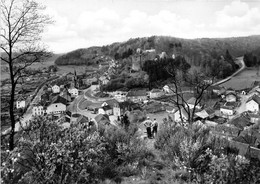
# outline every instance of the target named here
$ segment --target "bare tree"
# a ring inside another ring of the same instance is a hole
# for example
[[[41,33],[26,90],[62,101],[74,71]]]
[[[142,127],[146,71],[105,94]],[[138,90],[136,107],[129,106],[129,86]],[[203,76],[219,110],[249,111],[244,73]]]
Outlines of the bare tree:
[[[33,63],[42,61],[48,54],[45,49],[40,43],[41,38],[40,34],[43,32],[45,25],[52,23],[51,18],[41,12],[45,7],[32,0],[1,0],[1,23],[0,34],[1,42],[0,47],[3,53],[1,56],[1,60],[7,63],[9,69],[11,84],[10,98],[9,115],[10,113],[11,129],[9,143],[9,148],[11,151],[14,147],[14,135],[15,125],[16,121],[14,111],[15,92],[17,85],[22,79],[30,75],[29,68]]]
[[[183,126],[185,121],[182,112],[183,111],[187,113],[187,121],[190,125],[191,124],[193,123],[196,110],[199,106],[203,98],[203,96],[207,90],[212,84],[213,80],[213,78],[209,80],[205,80],[205,75],[201,74],[196,71],[185,73],[182,71],[174,69],[172,71],[170,68],[166,68],[168,73],[173,77],[173,86],[169,88],[174,94],[174,98],[171,98],[170,101],[172,103],[176,106],[180,114],[181,123]],[[192,109],[189,105],[187,99],[186,100],[184,95],[187,93],[193,93],[195,99]],[[189,86],[192,88],[189,90],[183,90],[184,83]]]

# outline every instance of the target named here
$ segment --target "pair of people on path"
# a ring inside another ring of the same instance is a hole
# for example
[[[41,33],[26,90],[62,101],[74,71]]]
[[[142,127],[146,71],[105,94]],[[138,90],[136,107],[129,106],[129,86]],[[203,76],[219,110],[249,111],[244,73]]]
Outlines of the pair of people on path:
[[[156,118],[154,118],[154,121],[150,120],[150,119],[148,116],[147,119],[144,124],[146,128],[147,132],[147,137],[149,138],[153,138],[157,133],[158,128],[158,124],[156,120]]]

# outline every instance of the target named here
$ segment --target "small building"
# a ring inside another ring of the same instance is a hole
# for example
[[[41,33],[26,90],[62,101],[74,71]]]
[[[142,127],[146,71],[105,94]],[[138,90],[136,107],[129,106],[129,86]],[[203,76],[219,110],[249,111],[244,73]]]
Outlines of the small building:
[[[167,85],[166,85],[163,87],[163,91],[168,94],[174,93],[173,92],[172,88],[171,90],[170,87]]]
[[[98,114],[103,114],[112,115],[113,113],[113,108],[107,105],[108,106],[103,106],[98,109]]]
[[[98,82],[98,79],[95,77],[90,78],[84,79],[82,80],[85,85],[90,85],[94,82]]]
[[[231,91],[229,92],[227,92],[225,96],[226,101],[229,102],[236,102],[237,100],[237,96],[235,92]]]
[[[101,84],[104,85],[108,84],[109,80],[106,76],[101,76],[99,79]]]
[[[33,106],[32,110],[32,114],[35,116],[40,116],[45,114],[45,110],[43,106],[39,105],[34,105],[36,106]]]
[[[128,92],[126,91],[116,91],[114,95],[115,99],[120,102],[122,102],[126,101],[126,96]]]
[[[93,120],[98,127],[99,132],[101,130],[106,130],[110,125],[111,127],[110,119],[109,121],[109,116],[106,114],[98,114]]]
[[[256,95],[254,95],[248,99],[246,103],[246,110],[252,112],[256,113],[259,112],[260,101],[260,97]]]
[[[150,92],[150,98],[158,98],[164,95],[164,91],[159,89],[152,89]]]
[[[236,127],[241,130],[245,130],[246,129],[250,126],[254,124],[252,123],[251,122],[250,117],[247,115],[243,115],[244,114],[240,115],[240,116],[233,119],[228,122],[228,125],[232,125]]]
[[[55,93],[60,93],[60,87],[58,85],[54,85],[53,87],[52,85],[52,92]]]
[[[221,106],[220,109],[220,113],[223,115],[227,116],[231,116],[235,114],[235,111],[233,107],[227,106]]]
[[[69,94],[70,93],[72,97],[77,97],[79,94],[79,92],[77,88],[73,87],[73,88],[68,89]]]
[[[66,110],[67,100],[60,96],[56,96],[51,103],[47,108],[46,113],[49,114],[57,114],[64,113]]]
[[[142,89],[138,89],[136,90],[132,90],[128,92],[126,96],[127,100],[131,100],[130,101],[138,103],[138,102],[142,102],[148,99],[147,97],[146,90]]]
[[[183,120],[185,123],[188,119],[188,114],[183,107],[180,112],[179,110],[178,110],[174,112],[174,121],[177,122],[181,122]]]
[[[90,87],[92,91],[99,90],[100,88],[100,86],[98,82],[92,82],[91,87]]]
[[[193,109],[195,107],[196,99],[195,97],[191,97],[187,102],[188,105],[190,109]],[[197,103],[196,108],[200,109],[202,107],[200,106],[202,105],[198,104]]]
[[[215,111],[213,109],[209,108],[205,109],[199,112],[195,113],[196,116],[202,119],[210,119],[214,117],[215,115]]]
[[[20,96],[16,101],[16,108],[18,109],[27,107],[26,106],[26,99],[24,97]]]
[[[75,78],[75,74],[74,74],[71,72],[70,72],[66,74],[66,79],[69,81],[73,81]]]

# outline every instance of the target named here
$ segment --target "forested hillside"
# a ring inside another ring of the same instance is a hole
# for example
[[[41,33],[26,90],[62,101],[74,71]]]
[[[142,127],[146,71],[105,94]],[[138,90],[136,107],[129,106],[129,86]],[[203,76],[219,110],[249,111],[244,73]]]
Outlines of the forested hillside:
[[[257,50],[260,44],[260,36],[237,37],[227,38],[211,38],[189,39],[185,39],[172,37],[160,36],[154,36],[150,37],[129,39],[127,42],[113,43],[113,44],[101,47],[92,47],[84,49],[79,49],[68,53],[57,58],[55,63],[58,65],[89,65],[98,60],[102,62],[102,56],[109,56],[114,58],[118,60],[127,58],[136,52],[137,49],[139,48],[143,50],[152,49],[152,48],[156,50],[156,54],[160,54],[161,52],[165,52],[169,57],[173,54],[180,54],[184,55],[186,59],[191,65],[200,66],[205,62],[213,58],[216,58],[226,53],[226,49],[234,57],[241,56],[249,52]],[[181,43],[181,47],[177,47],[175,46]]]

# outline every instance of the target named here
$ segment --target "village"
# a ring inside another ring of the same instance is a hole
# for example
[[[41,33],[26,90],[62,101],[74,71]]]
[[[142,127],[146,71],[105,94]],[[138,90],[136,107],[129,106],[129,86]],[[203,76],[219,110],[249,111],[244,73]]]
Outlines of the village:
[[[188,115],[186,111],[182,109],[180,113],[177,106],[168,99],[175,97],[173,86],[169,84],[160,89],[132,89],[128,91],[122,90],[107,92],[102,91],[102,86],[108,83],[110,79],[110,72],[116,68],[118,64],[113,60],[108,63],[108,70],[102,75],[98,75],[97,72],[93,72],[84,77],[75,73],[68,73],[53,81],[42,86],[29,108],[22,119],[22,122],[30,121],[34,116],[46,116],[50,117],[65,128],[69,128],[71,124],[85,124],[93,126],[97,129],[100,127],[115,126],[119,126],[125,114],[132,117],[130,122],[136,122],[140,123],[140,132],[145,136],[145,128],[143,124],[144,120],[148,117],[157,119],[159,126],[169,117],[175,122],[187,121]],[[234,90],[230,88],[227,89],[218,85],[213,85],[208,88],[206,92],[215,96],[214,104],[199,104],[195,106],[195,97],[192,96],[192,91],[186,91],[187,95],[187,103],[190,109],[195,108],[195,115],[194,119],[196,123],[204,126],[210,128],[211,132],[218,136],[223,137],[230,141],[238,149],[240,154],[243,155],[250,153],[252,157],[259,157],[260,147],[260,133],[256,123],[260,120],[259,110],[260,112],[260,81],[255,81],[250,88],[242,90]],[[26,99],[20,95],[16,102],[16,109],[22,109],[28,105]],[[18,124],[16,131],[20,129]],[[102,69],[102,64],[99,69]]]

